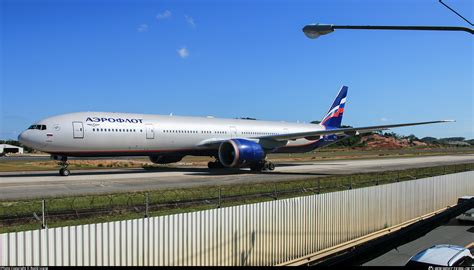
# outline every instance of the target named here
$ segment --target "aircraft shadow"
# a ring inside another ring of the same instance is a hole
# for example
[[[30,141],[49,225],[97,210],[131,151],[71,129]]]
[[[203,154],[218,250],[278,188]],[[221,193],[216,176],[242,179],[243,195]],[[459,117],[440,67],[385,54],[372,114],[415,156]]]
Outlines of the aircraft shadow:
[[[213,169],[211,170],[207,168],[180,168],[158,167],[148,168],[114,169],[102,170],[104,171],[96,170],[71,170],[71,176],[82,175],[82,176],[93,175],[117,175],[143,173],[175,172],[182,172],[188,175],[247,175],[270,174],[279,175],[318,176],[333,175],[331,174],[323,173],[301,172],[282,172],[278,171],[278,167],[273,171],[255,172],[245,169],[246,170],[238,169]],[[14,177],[25,178],[32,177],[59,176],[58,171],[44,171],[40,172],[36,171],[31,173],[27,172],[15,173],[1,174],[0,178],[5,177]],[[286,166],[282,164],[277,165]]]
[[[250,175],[269,175],[267,174],[276,175],[284,175],[305,176],[324,176],[335,175],[333,174],[320,173],[300,172],[288,172],[268,171],[261,172],[245,171],[227,172],[207,171],[209,172],[197,173],[192,173],[187,175],[235,175],[240,174],[245,175],[243,174]]]
[[[277,163],[276,165],[278,169],[278,166],[289,166],[287,167],[296,166],[302,166],[306,165],[319,166],[317,165],[324,166],[335,166],[346,165],[348,164],[338,163]]]

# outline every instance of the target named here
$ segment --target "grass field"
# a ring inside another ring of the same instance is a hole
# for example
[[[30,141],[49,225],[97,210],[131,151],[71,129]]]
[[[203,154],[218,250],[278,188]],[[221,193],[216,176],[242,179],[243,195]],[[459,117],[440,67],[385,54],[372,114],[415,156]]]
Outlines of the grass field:
[[[302,180],[219,186],[205,186],[190,188],[152,190],[148,192],[122,193],[101,195],[79,196],[52,198],[46,200],[48,226],[53,227],[104,222],[144,217],[145,211],[145,203],[148,199],[149,216],[156,216],[238,205],[292,197],[384,184],[421,178],[469,170],[474,170],[474,164],[453,165],[395,171],[369,173],[312,178]],[[40,228],[41,206],[41,200],[27,200],[23,201],[0,201],[0,233],[5,232],[35,229]]]
[[[301,162],[310,161],[348,159],[392,158],[399,157],[411,157],[443,155],[466,154],[474,154],[474,147],[465,147],[421,148],[411,147],[413,148],[385,150],[368,150],[329,148],[319,150],[314,152],[293,154],[269,154],[268,159],[274,162],[293,161],[297,161]],[[114,168],[136,168],[152,166],[167,167],[192,166],[206,166],[208,161],[212,161],[212,157],[196,157],[188,156],[181,161],[175,164],[159,165],[151,163],[146,157],[140,157],[128,159],[113,159],[87,160],[69,160],[70,166],[68,167],[72,170]],[[57,170],[59,167],[56,161],[49,160],[41,161],[36,161],[8,160],[8,158],[0,160],[0,172],[19,171],[28,171]]]

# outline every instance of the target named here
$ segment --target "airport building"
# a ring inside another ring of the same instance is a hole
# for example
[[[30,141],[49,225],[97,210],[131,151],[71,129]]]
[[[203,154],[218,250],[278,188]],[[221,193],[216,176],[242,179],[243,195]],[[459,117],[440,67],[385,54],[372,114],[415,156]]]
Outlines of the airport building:
[[[22,147],[20,147],[8,144],[0,144],[0,155],[3,155],[9,153],[14,153],[23,154],[24,150]]]

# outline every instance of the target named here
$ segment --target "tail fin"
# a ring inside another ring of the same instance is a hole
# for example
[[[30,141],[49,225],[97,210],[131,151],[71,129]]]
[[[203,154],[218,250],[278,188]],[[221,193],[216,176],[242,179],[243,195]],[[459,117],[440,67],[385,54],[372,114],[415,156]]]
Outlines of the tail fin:
[[[326,127],[340,128],[341,123],[345,105],[348,88],[348,87],[343,85],[328,112],[323,119],[320,124]]]

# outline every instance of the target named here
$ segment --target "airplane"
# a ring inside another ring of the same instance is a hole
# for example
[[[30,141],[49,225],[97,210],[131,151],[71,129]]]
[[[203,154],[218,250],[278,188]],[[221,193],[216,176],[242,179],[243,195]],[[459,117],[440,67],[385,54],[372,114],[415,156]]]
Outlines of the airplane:
[[[215,160],[208,163],[209,169],[222,168],[249,168],[253,171],[270,171],[275,169],[275,165],[266,159],[268,153],[295,153],[308,152],[334,143],[348,137],[370,132],[386,130],[390,128],[448,122],[453,120],[447,120],[348,128],[341,128],[348,87],[343,85],[320,124],[293,123],[248,119],[222,119],[211,117],[184,117],[180,116],[100,112],[79,112],[55,116],[38,121],[20,134],[18,138],[19,142],[31,148],[50,154],[52,159],[59,161],[61,177],[70,175],[67,161],[69,157],[148,156],[151,162],[161,164],[178,162],[186,155],[215,157]]]

